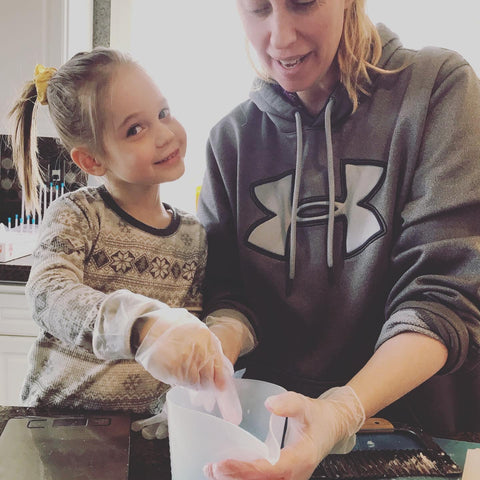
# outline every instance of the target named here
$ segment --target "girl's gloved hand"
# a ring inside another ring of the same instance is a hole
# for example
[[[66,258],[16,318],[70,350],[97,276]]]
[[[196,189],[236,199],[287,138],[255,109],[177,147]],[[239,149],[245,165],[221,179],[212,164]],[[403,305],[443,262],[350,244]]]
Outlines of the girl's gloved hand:
[[[230,374],[231,366],[223,354],[220,342],[216,336],[210,332],[206,325],[184,308],[167,308],[149,314],[149,319],[154,321],[138,347],[134,358],[154,377],[167,384],[186,386],[197,390],[214,387],[221,389],[226,385],[227,379]]]
[[[157,439],[162,439],[168,437],[168,427],[166,406],[164,406],[160,414],[158,414],[146,419],[138,420],[132,422],[131,429],[137,432],[141,430],[143,437],[148,440]]]
[[[135,360],[141,364],[152,376],[166,384],[183,386],[191,389],[196,402],[211,410],[217,402],[223,418],[236,424],[241,422],[242,415],[240,402],[233,379],[233,367],[231,363],[223,353],[220,341],[208,328],[204,323],[184,309],[178,308],[159,309],[158,314],[149,314],[150,326],[152,318],[156,319],[140,343],[135,355]]]
[[[268,398],[265,403],[267,409],[278,416],[289,417],[286,445],[281,451],[279,461],[273,465],[264,459],[251,462],[242,462],[234,460],[227,460],[213,464],[209,464],[204,467],[204,474],[211,480],[230,480],[234,479],[251,480],[308,480],[319,463],[330,453],[348,453],[355,445],[355,434],[366,420],[363,406],[352,388],[348,386],[331,388],[316,400],[293,392],[289,392]]]

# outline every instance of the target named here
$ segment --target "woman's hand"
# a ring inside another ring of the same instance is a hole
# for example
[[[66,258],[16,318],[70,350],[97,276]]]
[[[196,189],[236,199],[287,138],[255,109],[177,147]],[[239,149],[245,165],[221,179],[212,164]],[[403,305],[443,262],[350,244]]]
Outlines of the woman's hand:
[[[209,464],[204,467],[204,473],[210,480],[230,480],[234,479],[251,480],[308,480],[319,463],[330,453],[346,453],[352,449],[355,443],[354,435],[365,421],[364,409],[357,396],[350,386],[329,389],[319,399],[312,399],[293,392],[289,392],[268,398],[265,404],[268,410],[279,416],[289,417],[286,445],[281,451],[279,461],[273,465],[264,459],[251,462],[244,462],[233,460],[227,460],[213,464]]]

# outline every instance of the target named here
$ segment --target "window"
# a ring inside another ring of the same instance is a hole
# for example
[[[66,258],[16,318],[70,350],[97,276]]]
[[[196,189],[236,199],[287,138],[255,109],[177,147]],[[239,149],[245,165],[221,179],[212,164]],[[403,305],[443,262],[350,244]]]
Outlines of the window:
[[[185,127],[187,134],[186,172],[182,178],[172,183],[163,184],[161,188],[163,201],[192,212],[195,211],[195,201],[196,189],[202,182],[205,165],[205,148],[209,132],[212,126],[237,105],[248,98],[248,94],[254,75],[245,51],[245,40],[233,0],[189,0],[185,1],[145,0],[112,0],[112,11],[111,46],[130,51],[135,58],[147,68],[168,100],[173,114]]]
[[[188,139],[185,175],[178,181],[162,186],[162,199],[189,211],[195,211],[195,188],[201,184],[204,170],[205,146],[210,128],[236,105],[247,98],[254,75],[245,52],[245,41],[234,0],[112,0],[111,47],[127,50],[147,67],[169,101],[173,113],[186,128]],[[480,73],[479,35],[480,19],[475,10],[476,0],[459,0],[455,2],[440,0],[367,0],[368,10],[373,22],[383,22],[399,35],[405,46],[416,48],[429,44],[447,47],[461,52]]]

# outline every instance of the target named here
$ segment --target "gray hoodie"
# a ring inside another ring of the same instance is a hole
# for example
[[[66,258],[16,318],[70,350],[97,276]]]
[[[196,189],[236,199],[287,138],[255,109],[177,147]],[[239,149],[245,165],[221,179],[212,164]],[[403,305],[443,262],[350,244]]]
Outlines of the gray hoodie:
[[[405,67],[398,73],[375,76],[370,96],[362,96],[357,111],[351,115],[352,105],[342,85],[337,86],[322,112],[313,117],[277,86],[257,80],[248,99],[213,127],[207,147],[207,167],[197,212],[208,233],[209,251],[206,297],[206,313],[225,308],[236,310],[250,322],[258,336],[258,347],[245,359],[248,375],[277,383],[313,397],[332,386],[346,383],[387,339],[404,331],[415,331],[438,339],[447,346],[449,354],[443,374],[479,365],[480,347],[480,82],[470,65],[456,53],[440,48],[406,49],[391,31],[379,24],[384,49],[380,65],[389,70]]]

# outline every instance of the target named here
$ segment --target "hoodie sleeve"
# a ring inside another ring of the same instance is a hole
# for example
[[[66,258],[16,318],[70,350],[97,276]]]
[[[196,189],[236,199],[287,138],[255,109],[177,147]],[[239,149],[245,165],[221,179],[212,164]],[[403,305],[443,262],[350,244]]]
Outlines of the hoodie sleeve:
[[[401,226],[392,255],[393,274],[396,281],[389,297],[386,308],[387,321],[380,336],[377,347],[393,336],[404,331],[423,331],[445,343],[450,353],[442,374],[454,371],[465,363],[476,365],[480,360],[480,83],[472,68],[457,55],[452,54],[446,58],[439,70],[428,108],[416,169],[412,180],[410,192],[401,214]]]
[[[228,185],[235,185],[235,182],[229,182],[236,177],[235,164],[236,156],[234,142],[226,142],[225,137],[221,138],[220,131],[225,135],[225,129],[217,127],[212,130],[207,146],[207,152],[206,171],[202,185],[198,206],[197,215],[207,231],[208,247],[208,255],[204,294],[204,315],[223,309],[236,310],[242,318],[243,323],[250,325],[258,338],[259,333],[253,312],[248,306],[244,297],[241,279],[235,212],[237,207],[235,202],[236,192],[229,189]]]

